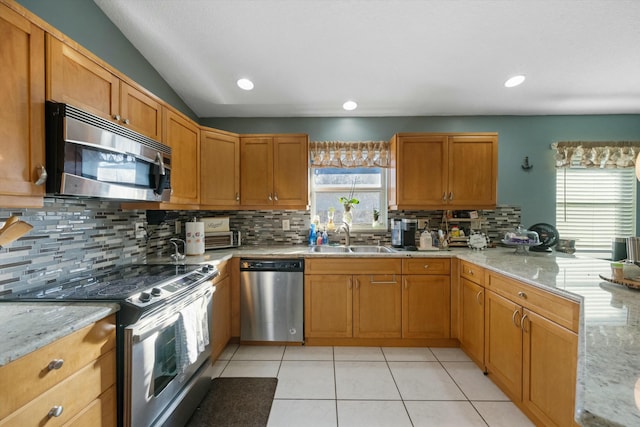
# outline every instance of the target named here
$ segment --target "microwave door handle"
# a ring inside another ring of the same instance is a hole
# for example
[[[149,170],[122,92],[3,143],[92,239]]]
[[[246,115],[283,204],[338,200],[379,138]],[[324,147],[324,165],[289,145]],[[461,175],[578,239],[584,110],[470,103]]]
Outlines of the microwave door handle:
[[[159,151],[158,153],[157,151],[156,160],[158,166],[155,171],[155,181],[156,187],[153,192],[158,195],[161,195],[167,180],[167,176],[165,167],[162,156]]]

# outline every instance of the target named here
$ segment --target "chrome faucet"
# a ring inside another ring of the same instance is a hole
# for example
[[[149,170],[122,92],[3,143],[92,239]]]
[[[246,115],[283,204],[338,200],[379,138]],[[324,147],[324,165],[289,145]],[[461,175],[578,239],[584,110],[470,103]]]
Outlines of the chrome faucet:
[[[185,259],[186,255],[182,253],[180,253],[178,243],[176,242],[181,242],[183,246],[183,249],[186,253],[186,243],[184,240],[177,238],[170,238],[170,243],[174,245],[174,250],[175,250],[174,254],[169,255],[173,260],[173,261],[177,263],[177,262]]]
[[[344,230],[346,236],[345,240],[345,244],[348,246],[350,245],[350,228],[348,223],[343,221],[343,222],[336,230],[337,234]]]

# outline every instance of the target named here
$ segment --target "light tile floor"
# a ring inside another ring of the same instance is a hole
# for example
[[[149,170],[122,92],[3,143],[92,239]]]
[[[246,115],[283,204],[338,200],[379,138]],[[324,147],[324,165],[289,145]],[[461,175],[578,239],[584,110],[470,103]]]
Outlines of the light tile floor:
[[[247,346],[229,345],[214,366],[214,376],[227,377],[278,377],[278,384],[267,427],[292,427],[296,426],[317,427],[349,427],[456,426],[524,427],[533,425],[459,348],[320,347],[292,346]]]

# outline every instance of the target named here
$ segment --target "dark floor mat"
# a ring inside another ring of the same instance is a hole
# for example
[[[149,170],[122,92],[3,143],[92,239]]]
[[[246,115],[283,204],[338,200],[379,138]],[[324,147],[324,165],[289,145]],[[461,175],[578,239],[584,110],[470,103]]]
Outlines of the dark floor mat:
[[[216,378],[212,380],[209,392],[200,404],[187,424],[187,427],[215,427],[234,426],[253,427],[266,426],[275,393],[277,382],[277,378]]]

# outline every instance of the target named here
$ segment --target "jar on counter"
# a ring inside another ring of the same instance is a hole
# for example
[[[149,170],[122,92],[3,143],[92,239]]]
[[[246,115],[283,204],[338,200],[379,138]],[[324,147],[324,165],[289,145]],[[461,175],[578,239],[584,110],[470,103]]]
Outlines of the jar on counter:
[[[624,278],[623,263],[617,262],[612,262],[611,265],[611,269],[612,279],[621,281]]]

